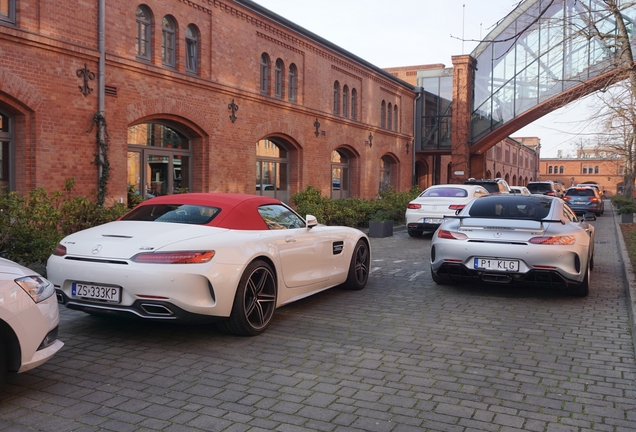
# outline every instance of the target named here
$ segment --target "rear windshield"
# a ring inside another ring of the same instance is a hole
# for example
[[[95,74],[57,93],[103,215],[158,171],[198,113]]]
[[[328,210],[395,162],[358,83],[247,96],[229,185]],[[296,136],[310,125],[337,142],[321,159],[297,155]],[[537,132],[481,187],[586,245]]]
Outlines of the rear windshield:
[[[552,188],[550,184],[542,183],[537,183],[535,184],[528,184],[527,187],[532,193],[543,193],[552,191]]]
[[[463,184],[465,184],[478,185],[483,187],[485,189],[490,193],[498,193],[500,192],[498,183],[494,182],[474,182],[468,181]]]
[[[198,224],[203,225],[208,223],[220,212],[219,208],[214,207],[185,204],[159,204],[155,205],[143,205],[139,206],[121,218],[121,220],[136,221],[145,221],[164,222],[188,224]]]
[[[449,188],[436,188],[427,190],[422,193],[419,197],[467,197],[468,193],[465,189],[459,188],[447,187]]]
[[[567,196],[594,196],[595,194],[593,190],[589,188],[578,188],[574,189],[569,189],[566,193]]]
[[[539,220],[544,219],[549,213],[551,205],[551,200],[531,199],[520,197],[516,198],[498,200],[488,199],[476,199],[470,209],[469,214],[474,217],[524,219]]]

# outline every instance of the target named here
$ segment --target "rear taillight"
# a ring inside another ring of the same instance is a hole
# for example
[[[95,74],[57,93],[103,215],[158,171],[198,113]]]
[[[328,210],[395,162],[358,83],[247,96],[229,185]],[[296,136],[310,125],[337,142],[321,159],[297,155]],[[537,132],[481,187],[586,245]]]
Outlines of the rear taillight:
[[[572,198],[569,196],[565,196],[564,195],[563,200],[568,201]]]
[[[438,236],[439,238],[450,239],[467,239],[468,237],[464,234],[462,233],[449,231],[440,229],[439,231],[438,229]]]
[[[466,206],[464,205],[451,205],[450,204],[449,209],[454,210],[460,210],[464,208]]]
[[[421,208],[421,204],[409,203],[407,208],[410,209],[419,209]]]
[[[535,237],[530,239],[529,242],[533,244],[552,245],[570,245],[575,244],[575,236],[552,236],[550,237]]]
[[[555,193],[553,192],[546,192],[545,196],[546,195],[551,196],[555,196]]]
[[[590,197],[589,196],[588,201],[594,202],[598,202],[599,200],[595,197]]]
[[[65,256],[67,252],[67,248],[64,246],[60,244],[58,244],[53,252],[53,255],[58,256]]]
[[[180,251],[178,252],[168,252],[146,253],[140,253],[131,258],[132,261],[140,263],[173,264],[186,264],[207,263],[214,257],[215,251]]]

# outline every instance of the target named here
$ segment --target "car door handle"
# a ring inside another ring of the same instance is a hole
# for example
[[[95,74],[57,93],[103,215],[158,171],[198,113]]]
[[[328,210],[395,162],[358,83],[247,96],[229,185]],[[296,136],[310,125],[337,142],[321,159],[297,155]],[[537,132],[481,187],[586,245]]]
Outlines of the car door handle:
[[[296,242],[296,239],[294,237],[288,236],[284,238],[287,243],[291,243]]]

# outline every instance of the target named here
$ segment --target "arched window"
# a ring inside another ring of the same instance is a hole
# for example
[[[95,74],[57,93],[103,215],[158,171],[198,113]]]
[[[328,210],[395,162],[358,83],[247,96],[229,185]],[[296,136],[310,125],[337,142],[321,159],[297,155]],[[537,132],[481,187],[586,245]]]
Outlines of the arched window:
[[[152,16],[150,11],[145,5],[139,5],[136,10],[136,24],[137,28],[136,43],[136,57],[146,60],[151,60],[151,22]]]
[[[560,166],[559,169],[559,173],[562,174],[564,173],[564,166]]]
[[[342,104],[342,114],[344,117],[348,117],[349,94],[349,89],[347,85],[343,85]]]
[[[176,25],[173,17],[166,15],[162,21],[162,61],[164,65],[172,67],[176,65],[175,57],[176,45]]]
[[[380,122],[380,126],[383,128],[387,127],[386,126],[386,102],[383,100],[381,104]]]
[[[550,166],[548,168],[548,174],[552,174],[553,172],[553,168],[554,167]]]
[[[298,71],[296,65],[292,63],[289,67],[288,78],[288,100],[294,102],[297,100],[297,89]]]
[[[334,81],[333,96],[333,113],[335,114],[339,114],[340,110],[340,85],[338,81]]]
[[[599,174],[599,166],[595,166],[594,168],[594,172],[595,174]]]
[[[265,94],[269,94],[270,67],[270,58],[266,52],[261,55],[260,70],[260,91]]]
[[[275,97],[282,98],[283,94],[283,76],[284,66],[283,62],[280,58],[276,60],[275,67]]]
[[[383,192],[389,189],[392,185],[392,176],[393,162],[389,156],[383,156],[380,161],[380,178],[379,191]]]
[[[582,174],[583,172],[583,174],[587,174],[587,166],[583,166]]]
[[[14,167],[12,158],[13,138],[13,125],[12,118],[0,112],[0,193],[4,194],[14,190],[13,183]]]
[[[128,146],[128,165],[127,180],[128,186],[144,198],[190,191],[190,187],[192,183],[191,172],[191,161],[192,153],[189,138],[173,127],[157,122],[148,122],[129,127],[127,136]]]
[[[191,24],[186,27],[186,71],[193,73],[198,73],[198,46],[199,34],[198,30],[196,26]]]
[[[398,124],[399,124],[398,117],[398,109],[397,105],[394,105],[393,111],[394,115],[393,114],[394,131],[399,131]]]
[[[389,101],[387,111],[387,126],[386,124],[387,129],[391,130],[392,128],[392,105]]]
[[[269,139],[264,139],[256,142],[256,194],[266,196],[273,197],[285,202],[289,201],[289,163],[288,152],[284,146]]]
[[[351,91],[351,118],[355,120],[357,119],[357,91],[354,87]]]
[[[331,191],[331,198],[334,199],[348,198],[350,196],[349,179],[349,158],[343,150],[334,150],[331,154],[331,177],[332,182]]]

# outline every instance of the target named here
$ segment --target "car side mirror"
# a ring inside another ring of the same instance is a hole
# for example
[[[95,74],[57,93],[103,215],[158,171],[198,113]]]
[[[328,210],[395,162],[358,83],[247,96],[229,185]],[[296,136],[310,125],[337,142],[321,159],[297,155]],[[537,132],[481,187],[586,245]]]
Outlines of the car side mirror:
[[[583,221],[593,221],[597,220],[596,216],[595,214],[590,212],[586,212],[581,219]]]
[[[316,217],[312,215],[307,215],[306,218],[306,227],[309,229],[313,228],[313,227],[318,225],[318,222]]]

